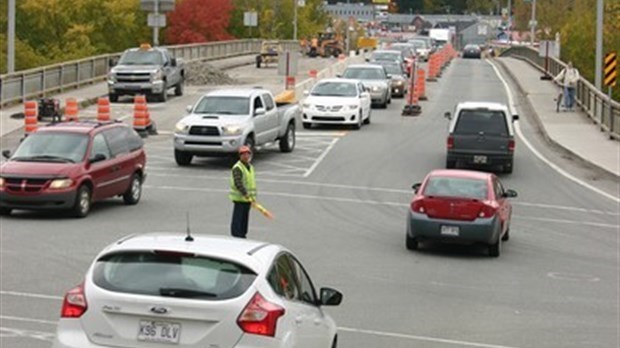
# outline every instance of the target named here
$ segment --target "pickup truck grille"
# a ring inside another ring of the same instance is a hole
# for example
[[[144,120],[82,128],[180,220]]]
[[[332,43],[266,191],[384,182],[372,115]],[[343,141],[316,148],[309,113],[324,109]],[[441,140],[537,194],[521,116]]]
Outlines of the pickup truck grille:
[[[192,126],[189,131],[190,136],[191,135],[212,136],[219,136],[220,134],[219,130],[217,127],[213,126]]]
[[[116,78],[118,82],[125,83],[146,83],[150,82],[151,78],[151,77],[150,73],[127,73],[119,72],[117,73],[116,74]]]

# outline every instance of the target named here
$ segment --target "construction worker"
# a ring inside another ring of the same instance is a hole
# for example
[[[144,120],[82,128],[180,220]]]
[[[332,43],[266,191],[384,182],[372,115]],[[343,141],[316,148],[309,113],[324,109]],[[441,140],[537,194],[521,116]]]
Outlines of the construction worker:
[[[232,168],[230,183],[230,190],[229,197],[234,204],[231,225],[231,232],[232,236],[240,238],[246,238],[249,220],[249,213],[252,205],[256,199],[256,189],[254,168],[251,164],[252,154],[250,147],[242,145],[239,149],[239,159]]]
[[[317,37],[313,37],[311,40],[311,43],[309,53],[308,55],[311,57],[316,57],[318,54],[319,46],[319,42]]]
[[[301,53],[304,55],[306,55],[308,51],[308,40],[305,38],[307,37],[303,37],[300,42]]]

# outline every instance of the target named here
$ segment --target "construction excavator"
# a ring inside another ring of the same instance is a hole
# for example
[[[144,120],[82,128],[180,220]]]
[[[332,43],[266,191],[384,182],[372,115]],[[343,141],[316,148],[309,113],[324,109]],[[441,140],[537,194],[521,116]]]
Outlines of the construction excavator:
[[[317,37],[312,39],[310,47],[308,51],[308,56],[313,57],[319,56],[324,57],[331,57],[329,56],[337,57],[344,52],[344,45],[342,36],[332,32],[320,32]]]

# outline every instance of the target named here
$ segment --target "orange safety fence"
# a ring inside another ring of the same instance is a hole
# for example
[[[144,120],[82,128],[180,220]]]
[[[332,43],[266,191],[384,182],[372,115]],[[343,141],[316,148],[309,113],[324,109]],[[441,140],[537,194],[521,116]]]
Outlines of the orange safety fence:
[[[24,101],[24,113],[25,127],[24,129],[25,133],[25,137],[32,133],[36,131],[38,127],[38,103],[35,101]]]

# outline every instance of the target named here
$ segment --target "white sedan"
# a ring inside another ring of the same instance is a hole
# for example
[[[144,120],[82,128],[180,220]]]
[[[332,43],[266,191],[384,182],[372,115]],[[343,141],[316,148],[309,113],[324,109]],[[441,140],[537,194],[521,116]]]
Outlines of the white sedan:
[[[53,348],[153,347],[312,348],[326,348],[337,347],[337,328],[335,322],[324,310],[324,306],[341,304],[342,293],[330,288],[322,288],[317,292],[305,269],[294,255],[284,247],[264,242],[220,236],[197,235],[189,237],[179,233],[153,233],[144,235],[132,235],[118,241],[105,248],[94,260],[81,284],[67,292],[64,299]]]
[[[353,125],[355,129],[360,129],[363,124],[369,124],[371,116],[371,99],[370,95],[360,80],[339,78],[321,80],[314,86],[310,92],[306,91],[303,93],[306,97],[302,103],[302,120],[304,128],[311,128],[313,124],[334,124]]]

